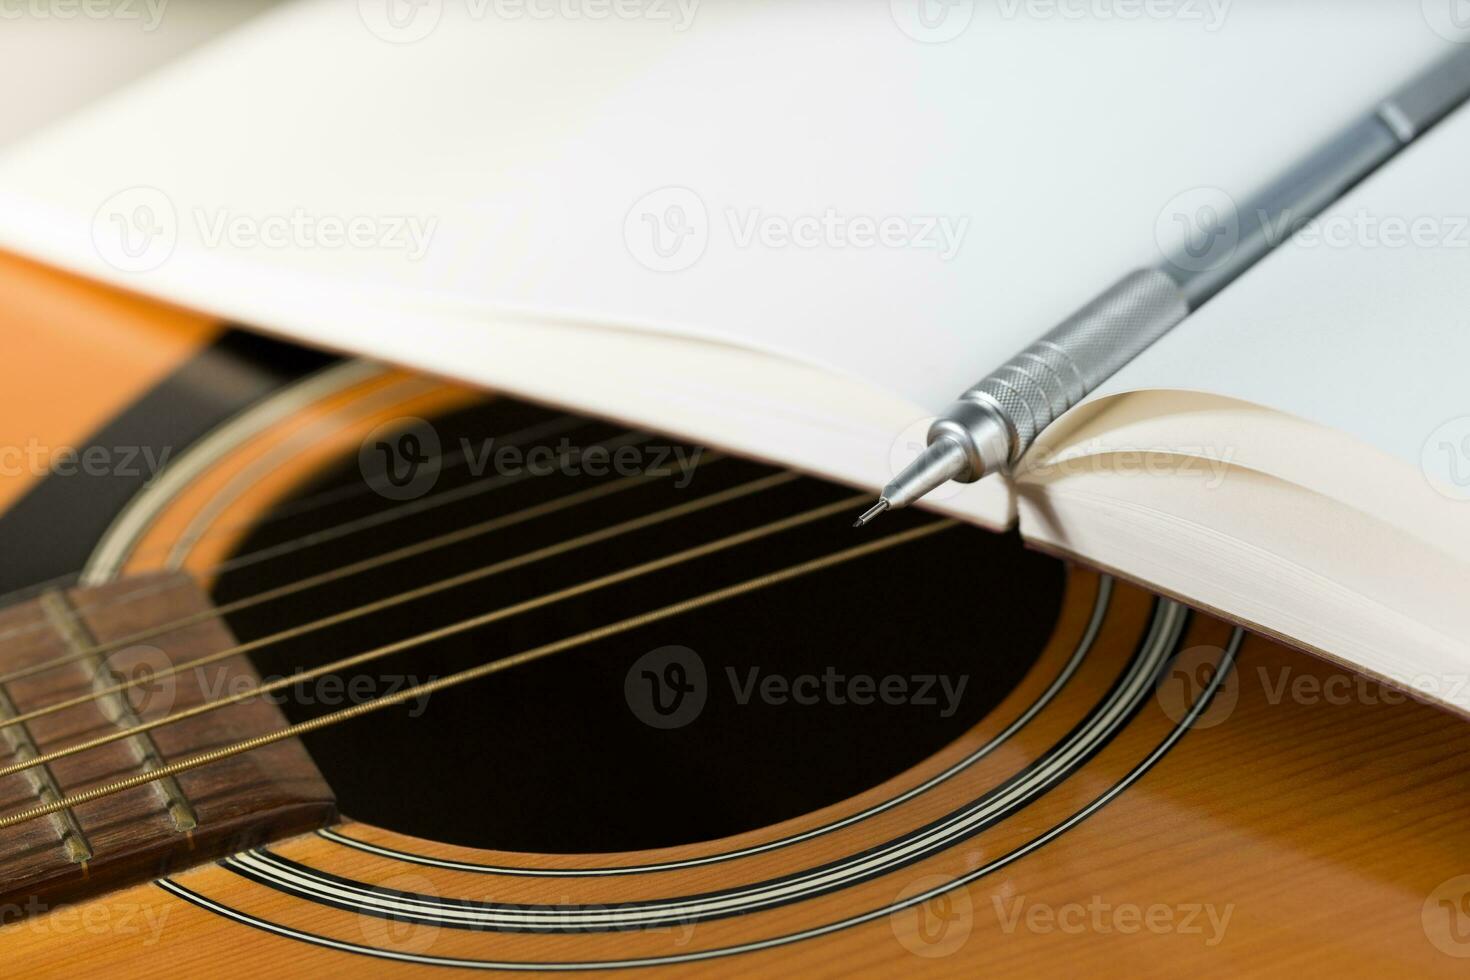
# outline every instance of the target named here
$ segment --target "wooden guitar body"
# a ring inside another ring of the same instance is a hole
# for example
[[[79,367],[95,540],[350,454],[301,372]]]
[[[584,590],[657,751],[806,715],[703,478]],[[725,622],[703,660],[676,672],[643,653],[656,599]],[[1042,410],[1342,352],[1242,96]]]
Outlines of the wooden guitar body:
[[[1114,578],[1023,551],[1007,538],[914,516],[914,542],[868,557],[592,640],[528,666],[351,720],[0,829],[6,881],[0,954],[9,969],[74,977],[434,975],[458,970],[967,975],[1328,973],[1464,976],[1470,953],[1470,727],[1446,713]],[[133,684],[118,698],[4,727],[11,763],[134,726],[391,640],[511,602],[528,610],[428,659],[406,648],[393,676],[411,685],[811,561],[873,539],[810,526],[586,594],[580,584],[814,508],[839,508],[848,491],[738,460],[703,461],[686,489],[637,487],[566,510],[532,478],[483,495],[484,477],[422,488],[371,477],[375,447],[405,447],[449,466],[466,426],[574,431],[585,446],[641,445],[611,423],[560,422],[556,412],[372,365],[307,353],[6,259],[0,266],[9,381],[0,395],[0,441],[46,461],[9,467],[0,486],[6,588],[30,588],[0,611],[0,723],[103,685]],[[388,694],[364,682],[364,698],[303,704],[253,700],[155,730],[151,763],[137,735],[110,741],[106,765],[79,755],[0,777],[5,816]],[[995,590],[1015,580],[1014,629],[1002,636],[929,636],[906,548],[929,548]],[[430,539],[460,534],[451,556],[409,554],[405,568],[280,597],[278,614],[258,597]],[[664,511],[687,508],[626,545],[567,556],[562,542]],[[3,678],[71,649],[79,675],[66,682]],[[869,687],[822,679],[843,651],[880,670]],[[154,674],[258,640],[260,647],[178,675],[161,699]],[[402,594],[459,575],[453,613]],[[686,688],[692,655],[706,673],[703,714],[681,719]],[[907,686],[889,724],[866,712],[891,674]],[[107,451],[96,476],[71,475],[60,446]],[[316,619],[370,606],[360,620],[317,628]],[[437,454],[397,439],[404,430],[441,441]],[[279,652],[259,638],[308,625]],[[827,714],[802,714],[803,677]],[[558,495],[603,485],[582,474],[559,485]],[[299,550],[349,536],[331,559]],[[732,503],[696,513],[704,493],[729,493]],[[68,649],[63,627],[75,620],[92,630]],[[503,521],[484,540],[467,538],[478,519]],[[440,498],[454,515],[419,525]]]

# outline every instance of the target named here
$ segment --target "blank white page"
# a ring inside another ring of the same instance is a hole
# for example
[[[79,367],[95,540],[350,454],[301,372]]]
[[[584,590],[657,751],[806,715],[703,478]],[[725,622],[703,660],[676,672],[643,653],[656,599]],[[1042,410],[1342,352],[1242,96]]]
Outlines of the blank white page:
[[[1470,181],[1470,112],[1462,108],[1182,323],[1112,379],[1096,396],[1135,389],[1182,387],[1240,398],[1329,426],[1365,441],[1413,466],[1453,496],[1470,499]]]
[[[600,5],[595,9],[644,11],[633,19],[527,15],[566,5],[466,3],[380,5],[318,0],[272,13],[11,152],[0,163],[0,245],[130,288],[333,347],[373,354],[395,347],[385,330],[413,336],[420,366],[474,380],[444,323],[558,320],[726,339],[861,377],[932,410],[1132,268],[1157,261],[1180,195],[1207,184],[1245,195],[1439,56],[1447,45],[1417,5],[1265,0],[1131,4],[922,4],[939,21],[915,18],[919,4],[720,0]],[[145,235],[170,247],[157,264],[117,250]],[[364,218],[362,245],[343,247],[341,224]],[[397,26],[363,17],[390,7],[405,17]],[[299,214],[307,232],[281,229]],[[316,236],[333,223],[335,246]]]

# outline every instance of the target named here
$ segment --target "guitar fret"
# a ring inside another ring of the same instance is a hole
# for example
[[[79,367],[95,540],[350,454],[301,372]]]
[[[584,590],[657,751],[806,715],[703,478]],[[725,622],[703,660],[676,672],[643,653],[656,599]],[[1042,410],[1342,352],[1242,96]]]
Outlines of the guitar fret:
[[[62,824],[40,819],[0,836],[0,907],[41,901],[47,907],[104,890],[128,886],[223,856],[238,849],[318,827],[335,816],[331,793],[299,743],[285,741],[266,747],[252,758],[227,760],[206,770],[178,775],[167,769],[178,759],[206,748],[275,730],[286,723],[277,705],[257,698],[214,717],[182,722],[148,734],[122,730],[138,718],[155,719],[177,700],[187,704],[202,700],[214,684],[253,686],[260,678],[242,656],[219,661],[208,674],[188,669],[172,675],[171,689],[160,700],[122,705],[106,699],[118,681],[150,669],[160,670],[238,643],[222,619],[197,614],[210,608],[207,596],[185,575],[150,576],[91,589],[58,591],[0,613],[0,630],[25,627],[28,633],[0,643],[0,671],[23,671],[66,654],[66,670],[27,673],[24,679],[5,680],[3,713],[15,721],[0,728],[7,738],[29,742],[14,758],[45,763],[14,774],[50,780],[47,787],[20,778],[0,781],[0,792],[8,809],[41,796],[49,817],[66,818]],[[190,628],[163,633],[143,651],[123,641],[101,666],[89,661],[88,649],[125,638],[143,626],[173,621],[192,616]],[[126,774],[157,784],[76,806],[66,798]],[[27,716],[27,712],[80,693],[105,689],[109,692],[66,713]],[[55,751],[101,733],[116,733],[116,744],[67,758],[49,759]],[[151,591],[147,602],[120,607],[115,598],[141,588]],[[67,849],[56,847],[59,826]]]
[[[92,650],[99,644],[62,591],[49,591],[40,596],[40,608],[70,654],[78,654]],[[188,833],[198,826],[197,814],[175,777],[165,777],[152,782],[164,799],[165,807],[176,830],[180,833]],[[161,768],[165,762],[152,735],[145,732],[126,740],[137,750],[140,768],[146,772]],[[122,729],[136,727],[142,720],[133,707],[126,692],[116,692],[105,699],[116,711],[115,724]],[[99,654],[91,652],[82,657],[80,662],[90,668],[90,673],[105,686],[113,686],[121,681],[121,677],[109,667]]]
[[[69,860],[73,863],[85,865],[93,856],[93,850],[71,809],[63,809],[50,816]],[[47,804],[60,800],[63,795],[49,765],[40,765],[26,771],[25,775],[38,799]],[[4,728],[4,732],[13,756],[19,761],[29,761],[41,754],[28,727],[24,722]],[[0,682],[0,717],[7,719],[16,717],[19,713],[4,684]]]

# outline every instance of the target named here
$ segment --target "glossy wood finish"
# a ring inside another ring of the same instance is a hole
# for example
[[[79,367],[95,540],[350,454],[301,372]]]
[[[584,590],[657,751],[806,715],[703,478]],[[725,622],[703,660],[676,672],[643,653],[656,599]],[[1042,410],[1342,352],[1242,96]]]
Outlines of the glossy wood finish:
[[[146,572],[161,566],[187,569],[208,586],[215,566],[229,557],[234,545],[256,519],[296,485],[307,480],[327,461],[356,453],[364,437],[378,425],[393,419],[427,416],[450,411],[484,395],[414,375],[386,369],[367,372],[346,387],[264,426],[182,488],[162,514],[147,524],[128,556],[127,571]]]
[[[637,931],[532,935],[401,922],[322,904],[218,866],[173,877],[174,893],[156,884],[118,893],[98,904],[90,930],[74,915],[0,932],[0,951],[75,976],[144,976],[162,961],[193,972],[222,971],[218,951],[227,945],[257,968],[292,976],[390,975],[437,969],[323,947],[329,941],[393,956],[550,961],[680,955],[777,937],[891,906],[920,889],[951,884],[1064,827],[1054,839],[935,899],[828,935],[698,964],[702,972],[757,975],[798,970],[822,976],[874,971],[951,975],[960,972],[1233,975],[1237,972],[1462,975],[1470,945],[1465,906],[1470,795],[1470,729],[1448,715],[1334,673],[1329,666],[1250,638],[1208,711],[1127,789],[1070,828],[1065,822],[1115,787],[1162,745],[1230,639],[1226,626],[1197,616],[1181,641],[1185,661],[1165,675],[1124,730],[1082,768],[1028,806],[963,842],[905,869],[811,901],[734,917]],[[952,750],[887,785],[825,812],[734,839],[667,851],[583,859],[481,852],[433,844],[354,824],[271,847],[268,854],[369,887],[474,902],[493,901],[574,909],[727,889],[854,855],[996,788],[1037,760],[1101,697],[1129,660],[1149,609],[1148,597],[1122,586],[1098,643],[1061,696],[986,759],[910,802],[843,830],[766,854],[692,868],[607,877],[545,878],[438,867],[347,846],[353,840],[426,859],[538,869],[677,861],[757,845],[854,813],[910,788],[996,735],[1054,679],[1089,603],[1089,576],[1079,573],[1057,642],[1014,696]],[[317,943],[268,932],[263,924],[317,937]]]
[[[4,346],[4,382],[0,389],[0,493],[0,509],[8,506],[45,474],[45,467],[63,449],[84,445],[89,436],[222,331],[218,322],[102,287],[0,252],[0,341]]]
[[[12,922],[25,908],[1,908],[0,955],[7,964],[78,977],[154,977],[165,972],[216,975],[342,976],[424,974],[460,967],[674,958],[651,972],[915,974],[1290,975],[1463,975],[1470,956],[1470,732],[1464,722],[1262,638],[1247,637],[1227,670],[1236,635],[1227,625],[1197,613],[1157,644],[1162,606],[1142,591],[1075,569],[1053,642],[1019,687],[964,738],[911,771],[831,808],[739,837],[655,852],[580,857],[497,853],[436,844],[351,822],[61,911]],[[140,572],[176,552],[188,568],[218,560],[230,530],[311,470],[309,458],[294,455],[258,493],[247,488],[209,518],[196,547],[176,548],[212,496],[204,483],[151,525],[129,567]],[[989,805],[996,819],[873,878],[852,874],[822,894],[760,908],[742,896],[826,866],[852,865],[945,818]],[[580,917],[604,917],[617,903],[669,903],[715,892],[733,895],[743,913],[700,918],[670,914],[654,927],[579,929]],[[242,473],[287,443],[293,425],[287,423],[221,464]],[[340,448],[383,413],[408,414],[393,397],[335,430]],[[1043,785],[1036,777],[1090,731],[1100,738]],[[559,931],[487,928],[507,916],[562,924]],[[410,920],[381,915],[385,903],[417,909]],[[351,397],[322,411],[330,419],[365,401]],[[465,909],[476,929],[437,923]],[[1084,643],[1094,615],[1102,615],[1095,644]],[[1035,790],[1002,806],[1021,784]]]
[[[0,905],[46,905],[153,878],[258,844],[322,826],[336,817],[331,792],[299,742],[284,742],[214,765],[126,791],[8,829],[0,837],[0,866],[5,870]],[[128,579],[97,588],[51,592],[0,613],[0,674],[9,674],[101,646],[101,652],[0,684],[9,718],[230,647],[236,641],[221,621],[211,616],[139,642],[114,643],[162,624],[194,619],[210,611],[209,601],[187,575],[171,574]],[[277,705],[257,698],[214,712],[0,778],[0,813],[11,813],[99,783],[130,776],[191,754],[278,729],[286,723]],[[11,750],[6,761],[21,761],[169,714],[260,683],[246,658],[236,657],[123,693],[118,693],[0,729]]]

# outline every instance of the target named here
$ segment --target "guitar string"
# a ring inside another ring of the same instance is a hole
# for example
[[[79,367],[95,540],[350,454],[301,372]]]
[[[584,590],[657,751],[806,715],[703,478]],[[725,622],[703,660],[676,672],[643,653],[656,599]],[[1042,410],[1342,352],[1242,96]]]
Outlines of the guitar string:
[[[129,645],[154,638],[209,618],[214,614],[230,613],[284,597],[430,551],[597,499],[661,478],[665,475],[636,474],[494,518],[343,566],[227,603],[212,610],[193,614],[0,675],[0,684],[27,677],[99,654],[108,654]],[[168,588],[178,588],[188,580],[171,579],[134,592],[134,596],[158,593]],[[720,461],[720,454],[709,453],[702,462],[707,464]]]
[[[498,659],[265,734],[196,754],[149,771],[63,796],[59,799],[0,817],[0,829],[93,801],[123,791],[350,720],[378,710],[423,697],[555,654],[831,567],[958,526],[958,521],[942,519],[690,598]]]
[[[387,470],[380,470],[371,475],[364,474],[362,480],[353,480],[308,496],[276,505],[257,519],[215,525],[205,535],[212,535],[238,529],[251,529],[286,518],[317,510],[322,507],[376,492],[374,482],[387,476]],[[594,420],[581,416],[561,415],[502,436],[488,437],[487,444],[518,448],[526,442],[563,434],[590,425]],[[428,457],[422,462],[436,462],[441,475],[469,462],[474,454],[463,447],[456,451]],[[167,550],[172,545],[158,545],[154,549],[137,551],[136,555],[154,554]]]
[[[267,560],[295,553],[310,547],[422,513],[449,503],[457,503],[475,496],[517,484],[528,478],[546,475],[524,470],[519,473],[502,475],[478,482],[467,484],[308,533],[299,537],[236,556],[198,571],[199,576],[209,576],[242,568]],[[98,601],[89,608],[112,608],[177,587],[176,583],[153,583],[120,596]],[[646,433],[629,432],[602,441],[586,448],[604,448],[615,451],[625,446],[637,446],[653,437]],[[20,633],[45,629],[44,624],[31,624],[0,635],[0,642]],[[578,456],[587,450],[578,448]],[[0,684],[9,678],[0,676]]]
[[[451,503],[457,503],[475,496],[516,484],[536,475],[527,469],[518,473],[501,475],[481,481],[466,484],[392,508],[377,512],[235,557],[203,571],[201,575],[234,570],[274,558],[296,553],[306,548],[341,538],[360,531],[371,529]],[[588,448],[605,448],[611,450],[640,445],[653,437],[648,433],[630,432],[601,441]],[[586,451],[578,448],[577,456]]]
[[[0,720],[0,730],[94,701],[195,668],[205,666],[439,593],[537,562],[700,511],[768,489],[795,481],[800,476],[793,472],[779,472],[686,502],[440,580],[261,637],[124,681]],[[228,606],[222,606],[198,616],[199,621],[212,618]]]
[[[305,534],[306,545],[334,539],[355,531],[378,526],[422,511],[407,510],[406,514],[386,514],[381,512],[315,532],[323,535],[319,541]],[[244,555],[232,557],[226,570],[251,565],[278,556],[292,553],[304,546],[301,539],[293,539]],[[569,423],[543,424],[516,431],[506,442],[517,447],[574,429],[577,425]],[[472,482],[422,500],[429,501],[428,509],[481,493],[483,484]],[[163,547],[168,557],[159,564],[168,565],[181,546],[191,549],[210,534],[209,528],[195,529],[191,524],[181,539]],[[214,498],[194,516],[193,522],[207,516],[210,523],[219,514],[212,514],[210,508],[218,504],[218,497],[230,490],[233,483],[253,471],[247,467],[216,493]],[[609,440],[610,445],[622,440],[635,445],[651,438],[649,434],[626,432]],[[382,471],[370,475],[363,473],[360,485],[370,490],[380,489],[383,484],[372,482],[382,476]],[[498,482],[507,485],[520,481],[500,476]],[[272,457],[268,454],[254,461],[255,467]],[[239,522],[250,528],[256,526],[252,519]],[[288,452],[284,458],[292,458],[297,454]],[[494,483],[498,480],[493,478],[484,482]],[[357,485],[357,481],[351,481],[347,486]],[[247,478],[247,486],[252,482]]]
[[[672,554],[422,633],[241,691],[228,697],[204,703],[146,722],[99,736],[0,768],[0,778],[40,765],[134,736],[260,695],[266,694],[383,658],[410,648],[453,636],[570,598],[682,564],[840,513],[844,507],[851,507],[859,494],[832,503]]]
[[[385,474],[380,472],[302,498],[275,506],[258,516],[248,520],[218,523],[199,536],[200,540],[227,533],[252,530],[292,516],[296,516],[373,491],[372,480]],[[561,434],[591,424],[591,420],[573,415],[564,415],[491,439],[503,446],[519,447],[528,441]],[[83,573],[77,570],[0,594],[0,611],[30,600],[47,591],[75,586]],[[441,454],[429,459],[440,463],[441,471],[450,470],[469,460],[469,454],[462,450],[451,454]],[[155,556],[171,550],[173,544],[161,544],[135,550],[130,554],[137,559]],[[45,623],[0,631],[0,641],[22,634],[47,629]],[[131,594],[78,608],[78,613],[118,604],[130,598]]]
[[[354,519],[228,559],[198,571],[199,576],[216,575],[285,555],[442,506],[517,484],[528,478],[549,475],[524,470],[519,473],[501,475],[427,496],[376,512],[363,518]],[[176,580],[152,583],[107,599],[96,600],[73,611],[78,614],[121,606],[153,596],[179,585]],[[577,450],[578,457],[589,449],[603,448],[615,451],[624,446],[637,446],[653,437],[646,433],[627,432]],[[49,629],[45,622],[38,621],[0,631],[0,642]],[[0,683],[6,683],[14,677],[0,674]],[[715,454],[703,453],[705,458]]]
[[[63,655],[0,674],[0,685],[25,678],[97,655],[111,653],[130,645],[154,638],[219,615],[228,614],[291,595],[446,546],[456,544],[485,533],[498,530],[667,477],[673,473],[640,473],[615,480],[475,524],[280,586],[215,607]],[[135,591],[132,595],[154,594],[184,584],[176,578]],[[711,465],[729,457],[708,451],[696,465]]]
[[[377,491],[387,470],[377,469],[372,473],[360,472],[362,477],[303,498],[272,507],[264,513],[246,520],[216,524],[198,534],[194,542],[234,530],[251,530],[274,522]],[[590,425],[592,420],[570,415],[562,415],[492,438],[501,445],[517,448]],[[452,453],[426,457],[420,462],[421,466],[432,462],[437,464],[439,474],[450,472],[470,460],[471,455],[462,449]],[[131,555],[137,557],[153,557],[167,553],[178,546],[171,542],[131,551]],[[251,563],[259,559],[253,554],[232,557],[231,562],[249,558]]]

